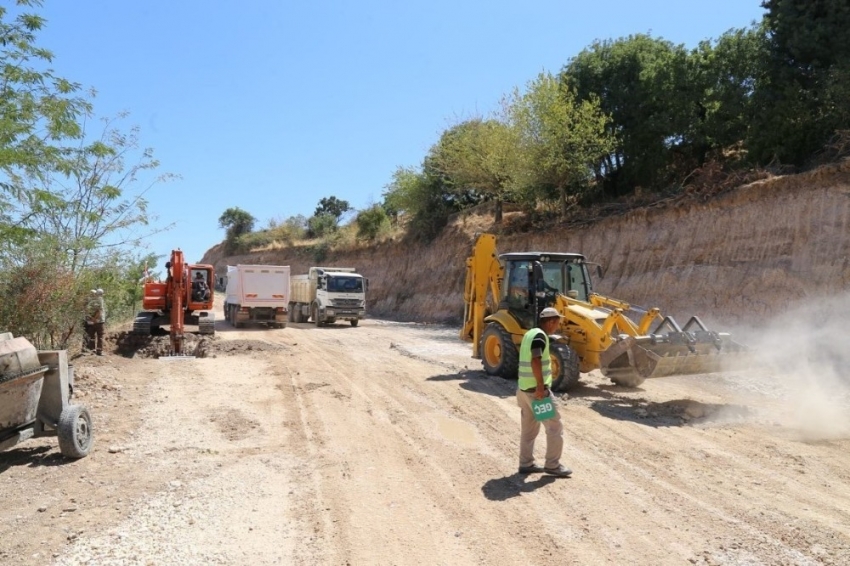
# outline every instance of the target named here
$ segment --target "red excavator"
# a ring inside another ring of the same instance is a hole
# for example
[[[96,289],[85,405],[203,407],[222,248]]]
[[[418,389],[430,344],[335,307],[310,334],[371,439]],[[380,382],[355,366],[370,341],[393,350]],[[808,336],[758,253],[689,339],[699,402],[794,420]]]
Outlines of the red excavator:
[[[133,327],[133,334],[148,336],[159,331],[162,326],[169,325],[172,355],[183,355],[185,326],[190,325],[197,325],[197,333],[203,335],[214,335],[215,318],[213,311],[213,295],[214,269],[212,265],[204,264],[185,264],[183,252],[179,248],[172,251],[170,260],[165,265],[168,274],[164,282],[145,278],[142,309],[135,317]]]

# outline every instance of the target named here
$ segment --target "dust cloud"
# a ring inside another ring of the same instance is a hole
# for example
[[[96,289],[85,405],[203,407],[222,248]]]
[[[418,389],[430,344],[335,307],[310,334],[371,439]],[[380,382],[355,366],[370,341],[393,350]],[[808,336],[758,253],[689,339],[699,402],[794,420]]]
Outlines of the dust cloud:
[[[742,340],[754,352],[751,360],[753,370],[741,373],[741,379],[752,381],[744,387],[775,399],[758,408],[780,426],[798,431],[805,441],[850,438],[850,325],[850,294],[816,302],[793,307],[789,311],[766,322],[764,326],[742,331]]]

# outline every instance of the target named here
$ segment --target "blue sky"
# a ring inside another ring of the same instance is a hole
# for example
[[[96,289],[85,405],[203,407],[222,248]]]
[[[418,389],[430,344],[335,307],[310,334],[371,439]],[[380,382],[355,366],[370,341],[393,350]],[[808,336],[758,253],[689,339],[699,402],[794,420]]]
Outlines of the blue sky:
[[[417,166],[444,129],[463,118],[493,111],[502,95],[524,86],[541,71],[558,72],[570,59],[595,40],[645,33],[691,47],[731,28],[744,27],[763,16],[760,0],[716,0],[712,2],[610,0],[606,2],[415,0],[308,1],[274,0],[144,0],[46,0],[38,12],[48,20],[36,43],[53,51],[56,74],[96,90],[95,113],[102,118],[129,111],[124,127],[139,125],[141,145],[152,148],[161,165],[159,173],[176,173],[182,178],[152,187],[147,196],[158,227],[176,226],[147,240],[150,251],[163,255],[180,246],[190,261],[199,261],[206,250],[224,238],[217,219],[226,208],[237,206],[256,216],[259,229],[270,220],[301,214],[311,217],[320,198],[334,195],[359,209],[379,201],[397,166]]]

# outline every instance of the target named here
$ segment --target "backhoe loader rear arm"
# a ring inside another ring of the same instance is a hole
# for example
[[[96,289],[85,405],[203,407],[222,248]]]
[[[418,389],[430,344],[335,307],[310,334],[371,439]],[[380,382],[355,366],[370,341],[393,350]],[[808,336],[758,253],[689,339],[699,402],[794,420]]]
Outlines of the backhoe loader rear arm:
[[[488,288],[495,301],[499,299],[503,270],[498,260],[495,243],[495,236],[488,234],[482,234],[477,237],[473,247],[473,253],[466,261],[466,275],[464,291],[464,319],[460,334],[461,339],[473,342],[473,358],[480,358],[479,348],[484,326],[484,320],[487,315],[487,300]]]

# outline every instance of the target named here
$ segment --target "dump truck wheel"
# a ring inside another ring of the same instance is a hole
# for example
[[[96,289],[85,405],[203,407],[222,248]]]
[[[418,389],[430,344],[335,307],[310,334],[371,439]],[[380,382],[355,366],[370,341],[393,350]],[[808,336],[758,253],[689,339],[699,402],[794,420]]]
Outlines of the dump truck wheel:
[[[357,319],[354,319],[350,320],[350,325],[353,327],[357,327],[359,322],[359,320]]]
[[[550,364],[553,376],[552,389],[557,392],[565,392],[574,388],[578,383],[580,378],[579,361],[577,354],[569,345],[556,343],[550,345]]]
[[[93,441],[92,422],[88,409],[82,405],[71,405],[62,410],[57,428],[57,434],[61,453],[68,458],[81,458],[87,456],[91,449]]]
[[[315,305],[313,305],[311,311],[314,324],[315,323],[316,327],[321,327],[322,323],[319,318],[318,311],[318,307]]]
[[[294,308],[291,302],[288,304],[287,321],[290,322],[295,322],[294,319]]]
[[[489,323],[482,335],[480,348],[483,367],[486,373],[490,375],[496,375],[510,379],[516,379],[518,372],[519,356],[518,351],[512,340],[511,335],[499,323]]]

